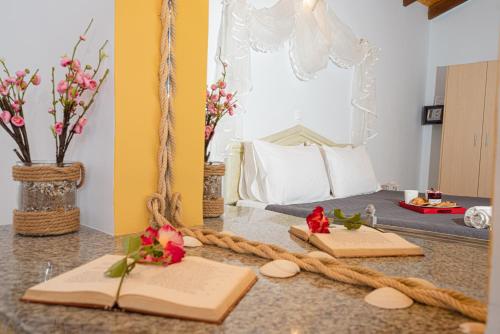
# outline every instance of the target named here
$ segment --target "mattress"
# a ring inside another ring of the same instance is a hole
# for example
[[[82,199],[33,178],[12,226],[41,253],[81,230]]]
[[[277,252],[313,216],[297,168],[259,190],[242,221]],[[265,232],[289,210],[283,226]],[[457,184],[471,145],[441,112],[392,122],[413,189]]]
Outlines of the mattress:
[[[404,193],[400,191],[387,191],[383,190],[372,194],[362,195],[345,198],[328,200],[320,202],[289,205],[270,205],[266,206],[266,210],[277,212],[299,217],[305,217],[317,206],[322,206],[327,213],[335,208],[341,208],[346,214],[350,214],[358,212],[364,214],[366,206],[371,204],[375,205],[377,221],[380,225],[438,233],[463,237],[469,237],[479,239],[488,240],[489,236],[489,231],[485,229],[477,229],[465,226],[463,219],[463,215],[451,214],[423,214],[399,207],[398,202],[404,198]],[[490,199],[484,198],[443,195],[443,199],[457,202],[461,206],[468,208],[474,206],[490,206]]]

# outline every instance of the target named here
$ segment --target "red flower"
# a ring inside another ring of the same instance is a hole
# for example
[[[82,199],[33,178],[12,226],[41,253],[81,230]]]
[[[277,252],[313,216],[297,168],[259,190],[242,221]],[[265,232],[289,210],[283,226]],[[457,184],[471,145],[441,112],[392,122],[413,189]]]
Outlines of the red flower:
[[[329,228],[329,222],[322,207],[318,206],[313,210],[311,214],[308,215],[306,219],[310,232],[315,233],[330,233]]]
[[[182,245],[177,244],[171,241],[169,241],[166,246],[165,249],[165,256],[170,258],[169,259],[169,264],[172,264],[177,263],[181,261],[185,254],[185,252]]]
[[[141,243],[144,247],[145,246],[153,245],[153,244],[155,240],[158,236],[158,230],[151,227],[148,227],[145,231],[145,233],[141,235]]]

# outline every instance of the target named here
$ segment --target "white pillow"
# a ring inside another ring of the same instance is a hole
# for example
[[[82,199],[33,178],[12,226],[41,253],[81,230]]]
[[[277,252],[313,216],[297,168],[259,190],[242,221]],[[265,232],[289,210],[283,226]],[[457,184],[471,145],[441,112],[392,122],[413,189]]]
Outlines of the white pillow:
[[[373,193],[380,190],[380,186],[375,175],[372,164],[365,147],[361,146],[354,148],[349,147],[341,148],[329,147],[323,145],[322,147],[329,176],[332,193],[335,198],[341,198],[363,194]]]
[[[254,141],[245,145],[243,169],[248,168],[242,172],[242,178],[240,194],[247,199],[255,200],[271,204],[288,204],[307,203],[331,199],[328,177],[319,147],[315,146],[283,146],[261,141]]]

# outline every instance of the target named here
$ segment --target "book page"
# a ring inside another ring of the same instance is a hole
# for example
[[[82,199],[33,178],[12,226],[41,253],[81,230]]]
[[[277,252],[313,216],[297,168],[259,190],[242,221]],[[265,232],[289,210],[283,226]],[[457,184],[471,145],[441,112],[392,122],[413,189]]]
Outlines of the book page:
[[[348,230],[344,228],[332,230],[330,234],[322,234],[316,233],[310,239],[311,243],[335,256],[342,257],[398,256],[415,255],[423,255],[423,250],[418,246],[393,233],[384,233],[368,227],[362,226],[357,230]]]
[[[177,304],[202,308],[210,308],[214,309],[221,305],[238,287],[248,277],[249,272],[254,276],[250,269],[225,264],[196,257],[186,256],[182,262],[165,267],[146,265],[137,265],[133,272],[125,279],[120,296],[135,295],[147,297],[173,302]]]
[[[315,237],[325,244],[334,248],[347,248],[351,249],[368,248],[368,249],[375,248],[393,248],[396,246],[393,240],[387,237],[384,233],[368,228],[362,226],[359,230],[336,229],[329,234],[315,234]]]
[[[29,289],[33,290],[49,292],[78,292],[85,291],[98,292],[113,296],[115,295],[119,282],[119,278],[110,278],[105,276],[105,271],[114,263],[124,257],[123,256],[113,255],[106,255],[84,265],[62,274],[45,282],[39,284]]]

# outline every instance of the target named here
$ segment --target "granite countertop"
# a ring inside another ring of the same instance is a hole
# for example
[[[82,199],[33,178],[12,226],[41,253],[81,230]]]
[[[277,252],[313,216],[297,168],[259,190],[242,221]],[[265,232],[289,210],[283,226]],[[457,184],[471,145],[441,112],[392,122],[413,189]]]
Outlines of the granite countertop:
[[[79,232],[58,237],[35,238],[15,236],[11,226],[0,226],[0,333],[155,333],[163,332],[196,333],[408,333],[457,333],[459,324],[471,320],[454,312],[419,304],[403,310],[382,310],[364,303],[363,298],[371,289],[331,281],[316,274],[301,272],[298,276],[287,279],[271,279],[258,274],[259,280],[221,325],[173,319],[122,312],[25,303],[19,300],[27,288],[43,281],[48,260],[52,263],[52,277],[108,253],[117,253],[120,249],[120,239],[83,226]],[[347,259],[343,261],[355,264],[361,264],[389,275],[423,277],[441,287],[455,289],[486,302],[487,295],[488,251],[485,246],[429,238],[424,236],[404,236],[408,239],[424,248],[426,256],[360,259]],[[276,244],[296,252],[306,252],[314,248],[304,242],[289,235],[288,227],[293,224],[303,223],[303,219],[257,209],[227,207],[224,219],[210,220],[205,225],[218,231],[227,230],[250,239]],[[253,256],[241,255],[211,246],[187,250],[189,254],[238,265],[250,266],[257,274],[259,267],[268,261]]]

